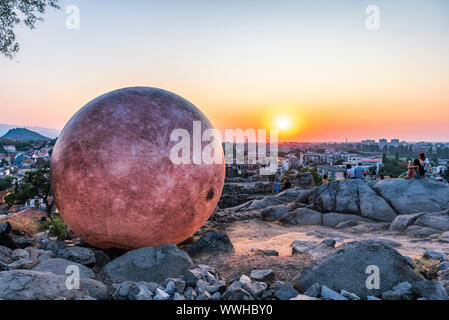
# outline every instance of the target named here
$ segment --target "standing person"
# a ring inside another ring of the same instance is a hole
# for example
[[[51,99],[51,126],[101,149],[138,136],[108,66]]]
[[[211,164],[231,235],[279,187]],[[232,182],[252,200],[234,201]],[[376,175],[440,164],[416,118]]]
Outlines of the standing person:
[[[424,173],[423,178],[425,178],[427,173],[430,171],[430,163],[429,159],[427,159],[425,154],[424,153],[420,153],[419,156],[419,160],[421,165],[424,169]]]
[[[366,171],[364,167],[363,168],[362,163],[358,163],[358,165],[354,170],[355,175],[355,179],[365,180]]]
[[[347,171],[346,170],[347,175],[347,179],[355,179],[355,169],[351,167],[353,166],[349,164],[346,165]]]
[[[279,184],[278,180],[275,180],[274,185],[274,190],[275,194],[279,193]]]

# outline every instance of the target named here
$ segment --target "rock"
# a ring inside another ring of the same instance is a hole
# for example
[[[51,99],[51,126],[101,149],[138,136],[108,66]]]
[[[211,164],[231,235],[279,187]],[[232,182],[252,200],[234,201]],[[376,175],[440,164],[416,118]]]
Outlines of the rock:
[[[0,246],[0,262],[6,263],[7,264],[12,262],[12,250],[9,248],[2,246]]]
[[[204,292],[197,296],[196,300],[212,300],[212,298],[211,294],[210,294],[206,291],[204,291]]]
[[[118,282],[128,280],[134,281],[161,282],[169,278],[182,276],[187,269],[193,267],[193,263],[188,255],[180,250],[174,245],[164,245],[157,247],[149,247],[131,251],[115,259],[106,265],[104,269],[104,275],[113,282]]]
[[[10,234],[12,230],[11,226],[9,222],[5,222],[5,223],[0,224],[0,246],[3,246],[12,249],[17,249],[18,245],[14,242]]]
[[[366,297],[368,301],[369,300],[382,300],[374,296],[369,295],[369,296]]]
[[[132,281],[125,281],[115,286],[114,290],[111,296],[112,300],[130,300],[132,291],[136,288],[136,283]]]
[[[341,289],[341,295],[349,300],[362,300],[358,296],[343,289],[342,291]]]
[[[410,235],[414,237],[427,237],[434,234],[438,234],[440,231],[436,229],[424,227],[414,225],[410,225],[406,230],[406,232]]]
[[[356,226],[358,225],[358,222],[354,220],[349,220],[338,223],[335,227],[335,229],[343,229]]]
[[[195,268],[193,269],[189,269],[184,272],[184,274],[183,278],[186,283],[187,286],[196,286],[197,282],[202,278],[205,277],[206,273],[205,271],[200,269],[201,268]]]
[[[297,196],[295,200],[296,205],[297,204],[301,203],[306,204],[308,204],[308,199],[310,196],[312,192],[312,190],[300,190],[300,191]]]
[[[224,292],[226,288],[226,284],[225,281],[219,280],[221,281],[216,281],[212,284],[205,287],[205,291],[209,292],[211,294],[215,294],[213,293],[219,292],[220,294]]]
[[[245,275],[242,275],[239,280],[239,282],[243,283],[244,284],[250,283],[251,282],[251,278]]]
[[[412,291],[413,293],[429,300],[448,300],[448,296],[445,289],[441,283],[439,282],[428,280],[423,280],[412,283]]]
[[[67,276],[73,273],[73,271],[68,269],[68,267],[77,267],[81,278],[87,278],[94,279],[95,275],[93,271],[89,268],[85,266],[65,259],[59,258],[49,259],[41,262],[31,269],[35,271],[45,272],[49,272],[53,273],[57,275]]]
[[[156,290],[156,294],[153,299],[154,300],[159,301],[164,300],[168,300],[170,297],[170,295],[165,292],[165,291],[158,288]]]
[[[174,282],[176,289],[177,292],[182,293],[184,292],[186,286],[186,282],[181,278],[167,278],[162,285],[165,287],[167,287],[168,283],[172,281],[173,282]]]
[[[341,246],[332,253],[314,262],[292,280],[298,284],[301,291],[307,290],[312,284],[319,283],[335,290],[346,290],[353,293],[364,299],[368,295],[379,294],[390,289],[396,284],[404,281],[415,282],[423,279],[409,266],[405,260],[396,250],[377,241],[365,240],[366,241],[353,242],[347,243]],[[366,282],[371,273],[366,273],[368,266],[378,266],[380,273],[380,289],[367,289]]]
[[[235,251],[233,246],[227,234],[216,230],[211,230],[201,236],[199,240],[194,243],[193,245],[188,248],[187,252],[193,256],[201,254],[210,253],[215,253],[219,252],[232,253]]]
[[[335,228],[338,225],[343,222],[352,221],[356,222],[356,223],[364,221],[368,221],[368,220],[356,215],[351,214],[331,213],[327,213],[323,214],[323,223],[322,221],[323,226]]]
[[[292,250],[292,254],[309,254],[312,258],[316,259],[324,256],[335,250],[333,248],[328,246],[327,244],[322,242],[318,243],[310,241],[304,241],[296,240],[291,244]]]
[[[39,261],[35,259],[25,258],[14,261],[13,263],[12,263],[8,265],[8,269],[11,270],[19,269],[23,269],[27,270],[32,269],[35,265],[39,263]]]
[[[135,295],[132,296],[133,300],[144,301],[153,300],[153,293],[149,290],[148,286],[147,286],[142,283],[136,285],[135,290],[139,290],[138,291]],[[175,292],[175,295],[179,293]]]
[[[17,249],[13,251],[12,250],[11,256],[13,260],[26,259],[30,258],[30,256],[29,252],[23,249]]]
[[[243,284],[238,281],[234,281],[226,290],[223,294],[222,297],[223,300],[254,300],[254,299],[250,293],[243,289],[244,284]]]
[[[175,281],[169,281],[167,285],[166,286],[165,291],[168,295],[173,296],[176,291],[176,286],[174,282]]]
[[[275,292],[275,296],[280,300],[289,300],[299,295],[299,292],[295,290],[291,284],[287,283],[288,284],[285,284]]]
[[[316,283],[315,283],[307,289],[304,293],[304,295],[312,297],[317,297],[319,296],[321,292],[321,288],[320,284]]]
[[[415,222],[420,216],[424,214],[425,213],[417,213],[419,214],[415,214],[399,215],[397,216],[390,225],[390,230],[404,230]]]
[[[335,291],[330,289],[327,287],[323,285],[321,288],[321,294],[320,292],[321,298],[328,300],[348,300],[348,299],[339,293]]]
[[[290,299],[291,300],[322,300],[318,298],[305,295],[300,294],[295,297]]]
[[[446,254],[442,252],[439,252],[430,250],[426,250],[423,257],[428,259],[432,259],[441,260],[445,258],[446,256]]]
[[[297,225],[301,226],[308,225],[320,225],[322,221],[322,214],[316,211],[305,208],[299,208],[295,210],[284,214],[277,220],[287,225]]]
[[[265,221],[278,221],[285,214],[292,209],[289,206],[285,205],[277,205],[275,206],[271,206],[264,209],[261,213],[261,219]]]
[[[263,253],[264,255],[269,256],[279,256],[279,255],[278,251],[272,250],[264,250]]]
[[[444,270],[445,270],[449,269],[449,261],[445,261],[443,262],[438,265],[438,269],[439,271]]]
[[[256,281],[271,282],[274,280],[275,276],[272,270],[270,269],[268,270],[252,270],[250,274],[250,278]]]
[[[345,213],[359,215],[374,220],[392,222],[396,217],[396,213],[385,200],[377,195],[364,181],[358,180],[346,180],[327,183],[314,190],[309,198],[309,203],[314,205],[320,211],[324,213],[329,212]]]
[[[47,238],[42,238],[44,239],[39,239],[38,244],[38,248],[44,250],[53,252],[56,256],[58,253],[58,252],[66,247],[66,243],[63,241],[54,241]]]
[[[250,282],[245,284],[243,288],[247,291],[254,297],[260,297],[267,288],[267,284],[263,282]]]
[[[275,290],[273,289],[269,289],[267,290],[262,294],[261,299],[263,300],[267,300],[272,299],[275,292]]]
[[[176,301],[186,300],[185,297],[177,292],[176,291],[173,297],[173,300]]]
[[[68,299],[75,299],[88,293],[88,295],[96,299],[106,299],[107,289],[105,285],[98,281],[90,279],[80,279],[80,289],[71,290],[67,288],[66,283],[67,277],[53,274],[26,270],[14,270],[8,271],[0,272],[0,299],[11,300],[53,300],[62,297]]]
[[[258,210],[266,208],[272,206],[287,204],[294,202],[296,198],[301,191],[300,189],[293,188],[282,192],[274,196],[269,196],[262,199],[254,200],[240,207],[239,210],[243,210],[247,211]]]
[[[382,180],[373,185],[372,188],[383,198],[400,214],[411,214],[425,212],[439,212],[448,208],[449,188],[447,185],[434,181],[431,179],[385,179],[387,180]],[[419,201],[416,201],[416,195],[419,194]]]
[[[209,283],[201,279],[199,279],[196,284],[196,291],[198,294],[199,295],[205,291],[206,291],[206,287],[210,286],[209,285]]]
[[[72,246],[74,247],[67,247],[63,249],[58,252],[58,256],[61,258],[75,262],[80,264],[87,265],[93,264],[96,262],[95,253],[91,250],[87,248],[76,246]]]
[[[401,296],[406,296],[411,297],[412,293],[412,285],[408,282],[402,282],[391,289],[401,294]]]
[[[381,294],[382,300],[401,300],[402,298],[402,294],[399,292],[392,290],[390,290],[383,292],[382,295]]]
[[[449,231],[449,210],[444,210],[446,211],[431,213],[426,213],[418,217],[418,218],[415,222],[416,225],[422,226],[430,228],[437,229],[441,231]]]
[[[188,300],[195,300],[197,296],[197,295],[194,289],[190,287],[189,287],[185,290],[184,295],[185,299]]]
[[[220,292],[216,292],[211,296],[211,300],[219,300],[221,299],[221,295]]]
[[[324,244],[326,246],[330,248],[335,248],[336,242],[336,240],[334,239],[328,238],[324,240],[319,244]]]

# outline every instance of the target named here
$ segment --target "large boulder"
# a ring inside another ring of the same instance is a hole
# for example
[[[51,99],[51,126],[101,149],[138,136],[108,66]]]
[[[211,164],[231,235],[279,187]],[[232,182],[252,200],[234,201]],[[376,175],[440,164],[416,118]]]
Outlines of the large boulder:
[[[428,213],[424,214],[418,217],[416,221],[415,220],[415,225],[423,226],[425,227],[437,229],[443,231],[449,231],[449,210],[446,210],[442,212]]]
[[[187,254],[174,245],[163,245],[156,247],[148,247],[131,251],[123,255],[108,263],[104,269],[104,275],[113,282],[119,282],[127,280],[139,282],[139,281],[154,282],[160,283],[168,278],[182,277],[186,270],[193,267],[193,262]]]
[[[344,289],[355,294],[360,297],[366,298],[369,295],[379,296],[382,292],[390,290],[396,285],[404,281],[413,282],[422,280],[421,276],[416,273],[408,264],[404,257],[391,247],[377,241],[367,240],[368,241],[353,242],[345,244],[340,247],[334,252],[321,259],[314,262],[293,279],[293,282],[297,284],[301,292],[305,292],[308,288],[317,283],[324,285],[333,290],[340,291]],[[367,266],[378,266],[380,273],[380,289],[367,289],[366,282],[371,273],[367,273]]]
[[[352,221],[359,223],[357,222],[369,221],[369,220],[353,214],[330,213],[329,213],[324,213],[326,214],[323,214],[322,222],[323,226],[330,227],[335,227],[341,223],[343,222]]]
[[[68,268],[73,266],[77,267],[80,273],[80,278],[89,278],[94,279],[95,275],[93,271],[89,268],[81,264],[80,264],[60,258],[56,258],[52,259],[48,259],[38,264],[31,269],[35,271],[46,272],[50,272],[59,275],[68,276],[71,272],[67,273]]]
[[[420,216],[424,214],[425,213],[417,213],[419,214],[415,214],[399,215],[397,216],[390,225],[389,229],[395,231],[398,230],[404,230],[415,222]]]
[[[320,211],[324,213],[330,212],[345,213],[359,215],[374,220],[391,222],[395,219],[396,213],[386,201],[380,197],[362,180],[345,180],[327,183],[313,191],[309,198],[309,203],[313,205]]]
[[[210,230],[199,238],[195,243],[188,248],[187,252],[192,256],[205,253],[215,253],[219,252],[232,253],[235,251],[233,245],[230,240],[227,234],[217,230]]]
[[[276,206],[271,206],[266,208],[262,210],[261,215],[261,219],[265,221],[277,221],[286,213],[292,209],[287,205],[274,205]]]
[[[80,279],[80,285],[79,289],[69,289],[67,285],[67,276],[62,276],[47,272],[43,272],[24,270],[0,271],[0,299],[9,300],[52,300],[60,298],[71,299],[83,298],[86,294],[91,297],[98,299],[105,299],[107,294],[107,287],[102,283],[98,281],[90,279]]]
[[[299,208],[295,210],[284,214],[279,220],[281,222],[287,225],[301,225],[299,226],[308,225],[320,225],[322,222],[322,213],[306,208]]]
[[[379,181],[372,186],[373,190],[390,204],[398,214],[411,214],[425,212],[440,212],[449,208],[449,186],[432,180],[433,179],[388,179]]]
[[[298,196],[302,191],[302,190],[296,188],[292,188],[284,191],[278,194],[273,196],[269,196],[262,199],[253,200],[243,205],[238,207],[238,211],[242,211],[259,210],[267,207],[277,205],[286,204],[294,202]]]
[[[67,247],[59,251],[58,254],[61,258],[85,265],[95,264],[96,260],[95,253],[91,250],[88,248],[81,247],[77,246],[73,246],[71,247]]]

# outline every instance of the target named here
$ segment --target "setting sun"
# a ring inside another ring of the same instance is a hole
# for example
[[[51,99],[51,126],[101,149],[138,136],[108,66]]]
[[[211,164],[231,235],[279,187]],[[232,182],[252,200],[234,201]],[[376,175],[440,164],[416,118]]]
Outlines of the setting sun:
[[[280,116],[275,120],[275,124],[277,128],[277,129],[282,130],[287,130],[291,128],[292,123],[290,118],[285,116]]]

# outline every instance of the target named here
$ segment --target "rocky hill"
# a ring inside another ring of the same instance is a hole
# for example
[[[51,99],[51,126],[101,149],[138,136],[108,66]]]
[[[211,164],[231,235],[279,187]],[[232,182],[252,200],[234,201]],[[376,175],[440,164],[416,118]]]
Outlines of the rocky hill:
[[[16,129],[11,129],[4,135],[1,138],[13,140],[18,141],[38,141],[51,140],[51,139],[40,134],[36,132],[29,130],[25,128],[14,128]]]
[[[254,199],[235,207],[217,210],[211,218],[195,236],[181,244],[139,249],[127,252],[94,248],[77,238],[67,241],[57,241],[46,233],[24,236],[7,222],[0,223],[0,299],[101,299],[124,300],[399,300],[448,300],[449,284],[449,257],[447,247],[449,240],[449,186],[429,180],[413,180],[392,179],[367,183],[355,180],[332,182],[314,189],[290,189],[275,195]],[[68,266],[76,266],[81,274],[80,290],[69,290],[66,285]],[[367,286],[368,277],[377,270],[380,278],[379,286]],[[289,252],[278,252],[276,246],[289,247]]]

